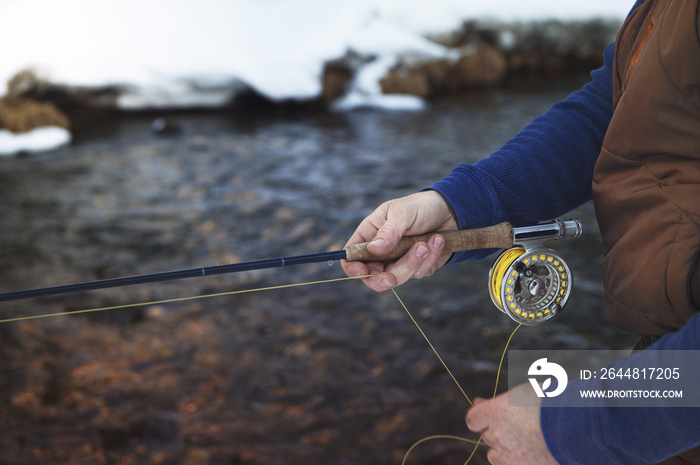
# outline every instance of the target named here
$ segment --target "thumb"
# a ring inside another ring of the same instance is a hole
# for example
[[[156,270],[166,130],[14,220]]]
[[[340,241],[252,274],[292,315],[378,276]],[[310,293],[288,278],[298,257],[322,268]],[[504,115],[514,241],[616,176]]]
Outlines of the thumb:
[[[406,228],[401,227],[392,221],[388,219],[377,232],[374,239],[368,244],[368,251],[373,254],[381,256],[390,253],[398,244],[400,240],[405,234]]]

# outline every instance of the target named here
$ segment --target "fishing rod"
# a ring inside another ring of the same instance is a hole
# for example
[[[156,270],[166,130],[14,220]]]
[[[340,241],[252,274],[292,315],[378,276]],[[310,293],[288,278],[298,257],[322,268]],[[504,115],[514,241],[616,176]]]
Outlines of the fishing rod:
[[[515,228],[506,222],[484,228],[439,232],[445,239],[444,253],[493,248],[507,250],[501,254],[492,267],[489,279],[491,297],[496,307],[521,324],[536,324],[551,318],[560,312],[567,300],[571,289],[571,275],[568,267],[561,257],[544,244],[549,240],[580,236],[582,229],[579,219],[564,221],[557,220],[536,225]],[[421,235],[404,237],[393,251],[387,255],[377,256],[369,253],[366,243],[352,245],[340,250],[304,255],[282,257],[116,278],[9,292],[0,294],[0,302],[126,286],[200,277],[339,260],[370,262],[391,262],[403,256],[415,243],[428,240],[435,232]]]

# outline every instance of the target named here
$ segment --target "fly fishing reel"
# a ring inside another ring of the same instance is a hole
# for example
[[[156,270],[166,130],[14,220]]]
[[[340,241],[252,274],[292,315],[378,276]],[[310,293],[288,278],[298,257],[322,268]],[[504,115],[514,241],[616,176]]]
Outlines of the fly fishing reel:
[[[569,267],[562,257],[553,250],[545,245],[546,241],[568,237],[580,237],[582,230],[581,222],[577,219],[563,221],[554,221],[549,223],[513,229],[514,235],[514,247],[504,251],[495,261],[489,273],[489,290],[491,299],[495,306],[515,321],[524,325],[537,325],[549,320],[561,313],[571,294],[573,278]]]

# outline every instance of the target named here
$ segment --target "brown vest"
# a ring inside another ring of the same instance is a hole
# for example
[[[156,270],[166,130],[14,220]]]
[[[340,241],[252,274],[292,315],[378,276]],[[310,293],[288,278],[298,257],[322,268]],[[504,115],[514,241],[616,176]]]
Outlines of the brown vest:
[[[605,252],[604,273],[605,295],[614,323],[623,329],[641,334],[658,336],[679,330],[700,308],[700,49],[698,0],[647,0],[627,19],[617,38],[613,74],[613,115],[594,174],[593,196]],[[700,448],[667,461],[663,464],[700,464]]]
[[[618,35],[613,76],[613,115],[594,174],[593,195],[605,251],[604,277],[606,298],[615,323],[623,329],[646,335],[661,335],[679,330],[700,308],[700,267],[698,263],[700,251],[700,39],[698,35],[698,0],[647,0],[628,19]]]

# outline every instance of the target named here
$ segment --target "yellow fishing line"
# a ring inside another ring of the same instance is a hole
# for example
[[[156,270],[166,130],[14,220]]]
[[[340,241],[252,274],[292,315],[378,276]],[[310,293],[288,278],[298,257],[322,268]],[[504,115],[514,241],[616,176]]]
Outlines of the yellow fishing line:
[[[516,332],[516,331],[523,325],[519,324],[513,331],[507,341],[505,346],[499,363],[494,389],[493,397],[495,398],[497,394],[497,391],[503,362],[507,351],[511,341]]]
[[[402,462],[402,465],[404,465],[408,457],[415,448],[421,444],[428,441],[442,439],[453,440],[468,443],[476,445],[465,463],[467,465],[474,455],[479,445],[485,445],[481,443],[481,437],[477,440],[473,440],[451,435],[435,435],[433,436],[426,437],[418,441],[411,446],[406,453]]]
[[[392,287],[392,291],[396,297],[398,301],[406,312],[424,338],[447,372],[458,387],[470,405],[474,405],[473,404],[469,397],[454,376],[427,336],[422,329],[406,306],[400,298],[394,289]]]
[[[400,304],[416,327],[428,344],[445,369],[472,407],[474,405],[446,364],[436,349],[420,326],[394,289],[391,289]],[[402,463],[404,465],[412,452],[416,447],[425,442],[433,440],[442,439],[454,440],[467,443],[475,444],[474,448],[466,461],[464,465],[468,464],[474,456],[480,445],[483,445],[481,436],[477,441],[456,436],[446,435],[433,435],[419,440],[410,447],[405,454]],[[496,397],[499,381],[504,359],[512,339],[516,332],[522,325],[518,324],[509,337],[506,343],[498,366],[495,384],[493,397]]]
[[[59,316],[81,314],[145,306],[187,301],[217,297],[257,292],[321,284],[366,278],[371,276],[359,276],[355,277],[347,277],[324,280],[309,282],[297,283],[266,287],[261,288],[230,291],[220,293],[200,295],[136,303],[80,310],[61,312],[4,319],[0,320],[0,324],[21,321]]]

